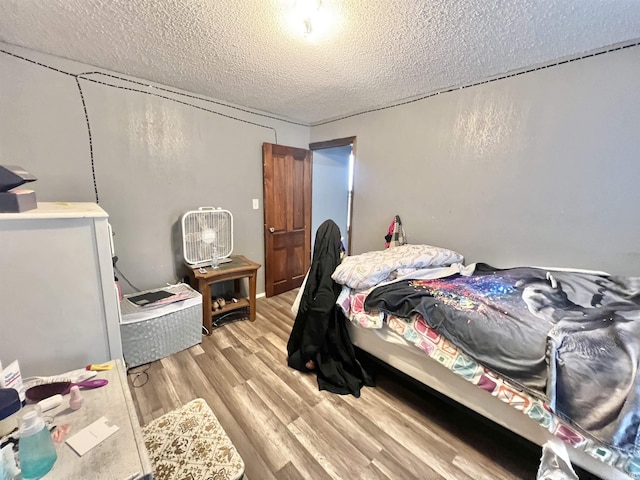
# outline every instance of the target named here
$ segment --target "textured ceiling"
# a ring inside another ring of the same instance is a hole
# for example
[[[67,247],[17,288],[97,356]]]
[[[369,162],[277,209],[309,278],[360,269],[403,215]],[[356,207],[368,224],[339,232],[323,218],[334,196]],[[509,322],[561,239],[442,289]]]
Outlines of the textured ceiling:
[[[0,0],[0,40],[230,102],[310,123],[357,112],[450,87],[472,83],[502,73],[573,56],[640,37],[640,0],[322,0],[323,10],[333,19],[327,31],[316,30],[316,38],[306,38],[291,24],[295,0],[50,0],[44,1]]]

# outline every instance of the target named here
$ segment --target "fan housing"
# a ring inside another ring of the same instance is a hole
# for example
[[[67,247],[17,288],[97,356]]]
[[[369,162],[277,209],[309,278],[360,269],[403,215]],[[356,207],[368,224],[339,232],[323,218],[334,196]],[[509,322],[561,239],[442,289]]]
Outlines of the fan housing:
[[[196,267],[208,265],[215,265],[227,261],[233,250],[233,216],[230,211],[213,207],[200,207],[199,209],[186,212],[181,218],[182,229],[183,253],[185,263],[191,267]]]

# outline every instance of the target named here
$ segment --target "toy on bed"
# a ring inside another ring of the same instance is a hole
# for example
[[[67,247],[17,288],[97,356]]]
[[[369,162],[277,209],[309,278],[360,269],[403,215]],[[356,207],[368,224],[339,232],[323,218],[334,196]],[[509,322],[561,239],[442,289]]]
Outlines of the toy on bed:
[[[633,478],[640,478],[640,385],[637,373],[640,355],[640,279],[607,275],[599,272],[561,271],[526,267],[500,270],[481,264],[466,267],[449,261],[460,255],[437,247],[405,246],[389,250],[350,257],[335,270],[333,279],[346,286],[337,301],[352,322],[360,327],[378,329],[388,328],[460,376],[517,408],[558,437]],[[415,253],[427,251],[434,248],[433,262]]]

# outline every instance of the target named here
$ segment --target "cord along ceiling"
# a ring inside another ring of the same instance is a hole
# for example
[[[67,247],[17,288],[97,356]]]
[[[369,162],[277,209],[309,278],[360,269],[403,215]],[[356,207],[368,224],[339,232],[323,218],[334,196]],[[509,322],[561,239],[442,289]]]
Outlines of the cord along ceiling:
[[[636,0],[397,0],[372,1],[352,0],[313,0],[314,8],[319,4],[318,18],[297,17],[301,0],[49,0],[45,2],[26,2],[22,0],[0,0],[0,41],[71,59],[106,69],[311,124],[386,105],[454,87],[475,83],[495,76],[582,55],[607,47],[637,40],[640,34],[640,3]]]

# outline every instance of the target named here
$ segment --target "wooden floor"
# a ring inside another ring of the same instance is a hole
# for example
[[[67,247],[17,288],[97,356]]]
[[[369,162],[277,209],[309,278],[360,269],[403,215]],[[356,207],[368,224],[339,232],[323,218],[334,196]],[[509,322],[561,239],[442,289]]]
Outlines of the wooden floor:
[[[199,396],[207,401],[246,463],[246,476],[252,480],[269,479],[495,479],[534,479],[540,456],[540,450],[466,410],[456,407],[401,379],[397,374],[382,370],[377,373],[377,387],[363,389],[361,397],[341,396],[318,390],[315,376],[301,373],[286,367],[286,344],[293,322],[290,308],[295,291],[277,297],[258,299],[257,322],[241,321],[218,328],[199,345],[148,365],[146,374],[134,373],[144,370],[145,366],[130,370],[129,380],[141,425]]]

